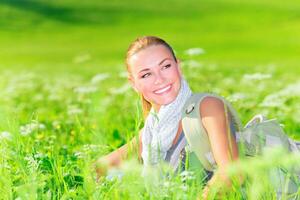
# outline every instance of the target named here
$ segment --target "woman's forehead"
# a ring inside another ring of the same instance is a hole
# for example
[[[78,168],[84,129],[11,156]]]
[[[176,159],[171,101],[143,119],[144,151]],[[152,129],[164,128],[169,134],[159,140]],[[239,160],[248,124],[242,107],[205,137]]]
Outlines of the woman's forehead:
[[[135,54],[129,59],[129,63],[131,67],[131,70],[136,71],[138,71],[143,68],[150,68],[152,67],[159,66],[163,61],[168,60],[173,60],[173,58],[172,54],[169,49],[162,45],[152,45],[154,46],[147,47],[147,48],[140,51]]]

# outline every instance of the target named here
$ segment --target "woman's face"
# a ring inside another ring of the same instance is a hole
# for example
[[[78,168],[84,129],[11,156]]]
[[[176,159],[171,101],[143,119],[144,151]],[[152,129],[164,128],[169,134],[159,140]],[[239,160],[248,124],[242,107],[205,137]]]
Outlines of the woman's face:
[[[180,89],[181,77],[181,72],[179,68],[179,63],[175,61],[170,51],[165,46],[161,45],[154,45],[146,48],[133,55],[129,60],[131,75],[129,79],[131,83],[135,90],[143,95],[146,100],[150,102],[157,112],[161,105],[165,105],[171,103],[176,97]]]

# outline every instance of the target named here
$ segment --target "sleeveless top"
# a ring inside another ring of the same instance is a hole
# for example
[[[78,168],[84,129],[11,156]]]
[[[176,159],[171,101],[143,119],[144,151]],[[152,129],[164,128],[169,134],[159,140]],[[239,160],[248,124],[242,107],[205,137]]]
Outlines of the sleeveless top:
[[[191,157],[191,156],[187,150],[188,146],[184,133],[185,132],[181,132],[179,137],[177,141],[167,152],[167,154],[165,160],[167,162],[171,165],[176,173],[180,173],[187,170],[192,171],[197,179],[198,180],[204,184],[208,182],[213,175],[213,172],[207,170],[203,167],[201,163],[196,164],[199,166],[195,168],[188,166],[191,161],[192,160],[196,160],[196,162],[198,162],[198,159],[193,155],[191,155],[195,157]]]
[[[196,177],[199,176],[202,182],[205,183],[213,176],[213,171],[206,170],[198,160],[195,155],[189,153],[189,145],[186,139],[184,132],[182,131],[179,136],[175,144],[167,151],[167,155],[166,156],[165,161],[169,163],[177,173],[179,173],[186,170],[192,171],[196,173]],[[231,132],[236,139],[235,128],[234,124],[231,120],[230,126],[231,130]],[[196,160],[198,167],[194,169],[192,168],[195,166],[190,166],[191,161],[192,162],[196,162],[194,161]],[[211,161],[211,162],[215,163],[213,157]]]
[[[193,160],[193,165],[187,167],[190,172],[190,167],[194,167],[193,172],[206,172],[213,173],[217,166],[212,153],[208,136],[204,127],[201,121],[201,114],[199,108],[201,101],[208,96],[215,97],[222,100],[224,103],[225,113],[227,117],[227,124],[229,124],[231,134],[228,134],[237,142],[239,150],[239,154],[252,157],[261,154],[263,148],[274,148],[279,147],[284,148],[287,152],[300,153],[299,141],[294,141],[286,135],[276,120],[272,119],[266,119],[261,115],[257,115],[247,123],[245,127],[242,127],[237,114],[230,104],[230,103],[221,97],[213,94],[205,93],[200,93],[194,94],[186,101],[183,111],[182,123],[188,145],[191,149],[187,154],[190,158],[187,160]],[[286,168],[282,167],[275,167],[270,170],[269,174],[270,182],[274,188],[279,197],[283,194],[288,195],[296,194],[299,188],[300,172],[299,168],[290,167]],[[202,166],[205,170],[201,170]],[[201,176],[203,181],[203,175]],[[211,177],[205,177],[209,179]]]

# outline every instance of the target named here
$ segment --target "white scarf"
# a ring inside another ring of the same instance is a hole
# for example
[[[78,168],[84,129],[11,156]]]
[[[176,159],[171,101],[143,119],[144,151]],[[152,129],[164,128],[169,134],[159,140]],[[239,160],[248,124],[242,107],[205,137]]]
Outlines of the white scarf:
[[[191,96],[192,92],[189,87],[188,84],[184,78],[181,78],[181,83],[180,90],[175,100],[169,104],[161,106],[157,114],[152,107],[149,114],[146,119],[142,135],[142,155],[144,166],[155,165],[160,161],[165,159],[167,152],[171,147],[174,139],[176,136],[181,118],[182,118],[182,110],[185,103],[187,99]]]

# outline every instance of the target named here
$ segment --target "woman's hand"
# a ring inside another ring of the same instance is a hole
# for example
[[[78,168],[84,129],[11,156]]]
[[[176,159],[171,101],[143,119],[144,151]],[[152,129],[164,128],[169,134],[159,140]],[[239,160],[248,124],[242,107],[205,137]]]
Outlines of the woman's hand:
[[[206,186],[204,188],[202,192],[197,198],[198,200],[202,199],[205,200],[209,199],[210,195],[214,200],[215,198],[219,199],[223,199],[226,195],[226,193],[231,191],[232,189],[233,183],[240,185],[244,182],[244,178],[242,174],[237,172],[237,173],[232,176],[230,176],[227,172],[226,168],[223,167],[218,169],[213,176],[208,182]]]
[[[107,175],[107,172],[109,168],[109,164],[107,158],[107,156],[105,156],[100,158],[93,164],[93,168],[95,169],[97,176],[97,181],[102,177]]]
[[[128,143],[115,150],[107,155],[104,156],[98,159],[94,164],[94,169],[96,170],[97,176],[97,180],[102,176],[108,175],[107,174],[107,172],[109,168],[114,167],[118,167],[124,159],[128,156],[128,152],[133,150],[134,149],[138,149],[138,158],[141,159],[142,146],[141,139],[142,135],[142,131],[143,129],[142,128],[139,132],[139,136],[138,138],[134,138]]]
[[[202,194],[200,199],[200,196],[198,196],[197,200],[203,199],[201,200],[207,200],[208,199],[209,189],[207,186],[203,189]]]
[[[94,163],[93,167],[96,171],[97,175],[97,179],[98,181],[100,177],[105,176],[107,175],[107,171],[112,167],[119,167],[124,159],[128,156],[128,152],[132,151],[132,149],[138,148],[138,156],[140,159],[141,151],[142,151],[141,146],[141,131],[140,131],[138,139],[134,138],[128,143],[124,145],[110,153],[106,155],[101,157]]]

